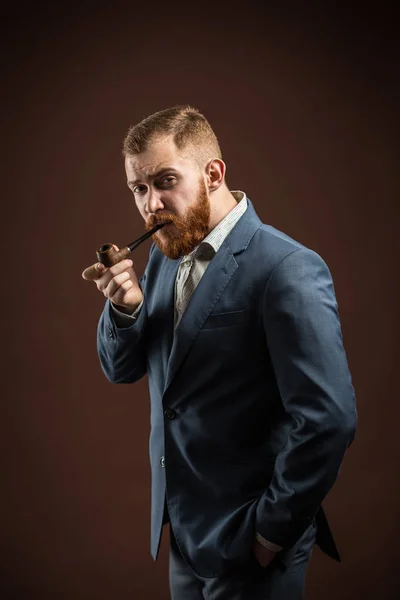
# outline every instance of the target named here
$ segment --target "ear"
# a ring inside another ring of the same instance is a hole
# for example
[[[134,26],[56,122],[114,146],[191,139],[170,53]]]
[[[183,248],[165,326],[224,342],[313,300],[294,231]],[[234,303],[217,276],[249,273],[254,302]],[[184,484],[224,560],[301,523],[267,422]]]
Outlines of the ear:
[[[222,159],[216,158],[208,162],[205,169],[206,171],[206,182],[209,192],[215,191],[223,184],[225,176],[226,169],[226,165]]]

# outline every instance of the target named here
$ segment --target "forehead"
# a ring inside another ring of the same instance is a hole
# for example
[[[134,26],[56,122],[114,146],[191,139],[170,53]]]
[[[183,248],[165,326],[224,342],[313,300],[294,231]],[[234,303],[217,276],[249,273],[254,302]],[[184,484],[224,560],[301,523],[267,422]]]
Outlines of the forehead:
[[[190,157],[176,147],[176,146],[171,136],[151,143],[147,149],[138,155],[125,157],[125,169],[129,180],[144,179],[150,178],[153,174],[162,169],[169,167],[179,170],[186,170],[193,165]]]

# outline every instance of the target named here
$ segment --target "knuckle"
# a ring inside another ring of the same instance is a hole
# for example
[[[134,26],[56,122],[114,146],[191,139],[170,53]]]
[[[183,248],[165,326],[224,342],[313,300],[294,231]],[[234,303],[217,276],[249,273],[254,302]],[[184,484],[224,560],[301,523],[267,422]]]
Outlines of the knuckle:
[[[109,272],[113,275],[112,276],[118,275],[125,271],[125,270],[131,266],[131,261],[128,260],[130,259],[124,259],[109,268]]]
[[[115,283],[120,284],[127,280],[129,277],[129,273],[128,273],[125,271],[114,277],[114,279]]]
[[[118,263],[114,265],[113,265],[109,268],[109,272],[114,276],[118,274],[120,271],[118,267]]]

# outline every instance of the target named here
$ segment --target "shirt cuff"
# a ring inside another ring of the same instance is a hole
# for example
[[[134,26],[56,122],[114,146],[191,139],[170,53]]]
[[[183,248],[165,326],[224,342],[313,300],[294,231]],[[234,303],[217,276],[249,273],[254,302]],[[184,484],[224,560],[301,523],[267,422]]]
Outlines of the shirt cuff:
[[[270,550],[274,552],[278,552],[282,550],[284,548],[267,540],[257,532],[256,533],[256,538],[258,542],[259,542],[265,547]]]
[[[110,303],[114,316],[117,327],[128,327],[133,324],[136,320],[140,310],[143,304],[143,299],[142,301],[132,314],[130,315],[121,311],[110,301]]]

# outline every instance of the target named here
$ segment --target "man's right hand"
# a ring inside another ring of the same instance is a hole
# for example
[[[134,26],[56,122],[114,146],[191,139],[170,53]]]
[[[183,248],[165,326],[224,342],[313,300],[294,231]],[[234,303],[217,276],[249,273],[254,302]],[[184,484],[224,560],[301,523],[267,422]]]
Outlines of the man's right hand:
[[[103,293],[105,297],[115,304],[118,310],[127,314],[132,314],[143,300],[143,294],[136,274],[132,266],[133,264],[130,259],[125,259],[108,268],[100,263],[96,266],[99,276],[94,281],[99,291]],[[118,247],[114,245],[114,248],[118,251]]]

